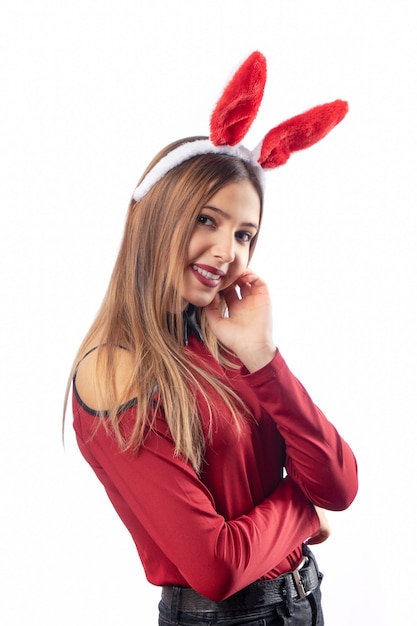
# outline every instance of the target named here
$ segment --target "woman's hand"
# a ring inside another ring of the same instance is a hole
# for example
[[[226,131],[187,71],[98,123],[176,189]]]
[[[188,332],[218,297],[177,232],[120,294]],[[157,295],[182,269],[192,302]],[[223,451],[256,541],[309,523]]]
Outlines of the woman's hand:
[[[314,508],[319,518],[320,523],[320,527],[319,531],[312,536],[306,543],[309,545],[312,545],[322,543],[327,540],[331,533],[331,529],[325,513],[325,510],[319,507],[314,505]]]
[[[207,319],[211,329],[216,336],[224,345],[235,353],[250,372],[261,368],[272,360],[276,352],[276,348],[272,336],[272,309],[268,289],[265,282],[250,270],[246,270],[235,283],[222,292],[228,308],[229,316],[224,318],[219,311],[220,300],[219,294],[206,309]],[[240,291],[240,296],[237,291],[236,286]]]

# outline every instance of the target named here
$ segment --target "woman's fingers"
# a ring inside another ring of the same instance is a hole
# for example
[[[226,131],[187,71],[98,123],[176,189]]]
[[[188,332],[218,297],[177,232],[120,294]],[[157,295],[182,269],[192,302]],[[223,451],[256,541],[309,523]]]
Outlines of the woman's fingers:
[[[310,545],[313,545],[321,543],[327,540],[331,533],[331,528],[328,520],[326,516],[325,510],[318,506],[314,506],[320,522],[320,527],[317,533],[314,534],[306,543]]]
[[[229,309],[231,308],[234,303],[239,301],[240,299],[236,289],[236,283],[234,283],[221,292]]]

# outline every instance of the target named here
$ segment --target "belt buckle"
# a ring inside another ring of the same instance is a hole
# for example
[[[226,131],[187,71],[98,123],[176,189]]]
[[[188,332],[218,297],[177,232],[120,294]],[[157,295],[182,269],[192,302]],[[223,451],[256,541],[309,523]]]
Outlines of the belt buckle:
[[[303,599],[307,597],[311,592],[311,590],[307,591],[306,592],[300,573],[300,569],[306,564],[306,560],[299,565],[299,567],[291,572],[294,582],[297,591],[300,599]]]

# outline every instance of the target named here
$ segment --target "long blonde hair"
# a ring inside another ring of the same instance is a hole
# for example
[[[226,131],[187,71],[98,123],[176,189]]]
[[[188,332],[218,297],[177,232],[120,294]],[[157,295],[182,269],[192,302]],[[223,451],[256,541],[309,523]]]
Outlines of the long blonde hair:
[[[138,203],[132,200],[129,207],[122,242],[107,292],[94,322],[76,355],[70,379],[74,376],[78,363],[98,336],[107,349],[99,351],[101,377],[98,383],[98,393],[103,406],[108,407],[108,417],[100,421],[114,434],[122,449],[137,450],[143,443],[159,408],[163,407],[164,416],[174,441],[176,453],[181,454],[199,471],[203,460],[205,443],[196,402],[197,395],[204,398],[211,416],[209,396],[206,389],[214,390],[231,410],[239,430],[236,403],[240,400],[213,373],[193,363],[183,346],[182,324],[176,324],[176,333],[172,332],[174,320],[182,318],[183,269],[185,265],[189,241],[199,212],[211,197],[226,184],[246,179],[252,183],[259,196],[262,210],[263,195],[261,185],[254,167],[238,158],[220,154],[207,154],[194,157],[170,170]],[[133,428],[127,437],[121,430],[119,410],[121,402],[116,392],[115,377],[115,351],[121,346],[128,349],[132,355],[134,366],[126,388],[133,390],[137,400],[137,417]],[[206,344],[216,360],[230,364],[227,353],[211,332],[205,320],[204,310],[197,310]],[[202,138],[196,137],[171,143],[156,156],[143,175],[161,158],[182,142]]]

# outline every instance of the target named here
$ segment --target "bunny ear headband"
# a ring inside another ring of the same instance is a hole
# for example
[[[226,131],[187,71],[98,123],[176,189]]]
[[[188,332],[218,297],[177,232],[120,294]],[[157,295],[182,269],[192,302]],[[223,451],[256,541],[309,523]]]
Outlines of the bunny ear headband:
[[[266,78],[266,59],[260,52],[254,51],[238,69],[224,90],[212,114],[210,122],[210,138],[183,143],[158,161],[143,179],[133,193],[133,200],[138,201],[169,171],[181,163],[195,156],[210,153],[226,154],[236,156],[263,169],[275,168],[284,164],[292,152],[307,148],[325,137],[346,115],[348,108],[347,103],[341,100],[317,106],[280,124],[268,132],[254,150],[249,150],[239,143],[244,138],[255,118],[262,100]]]

